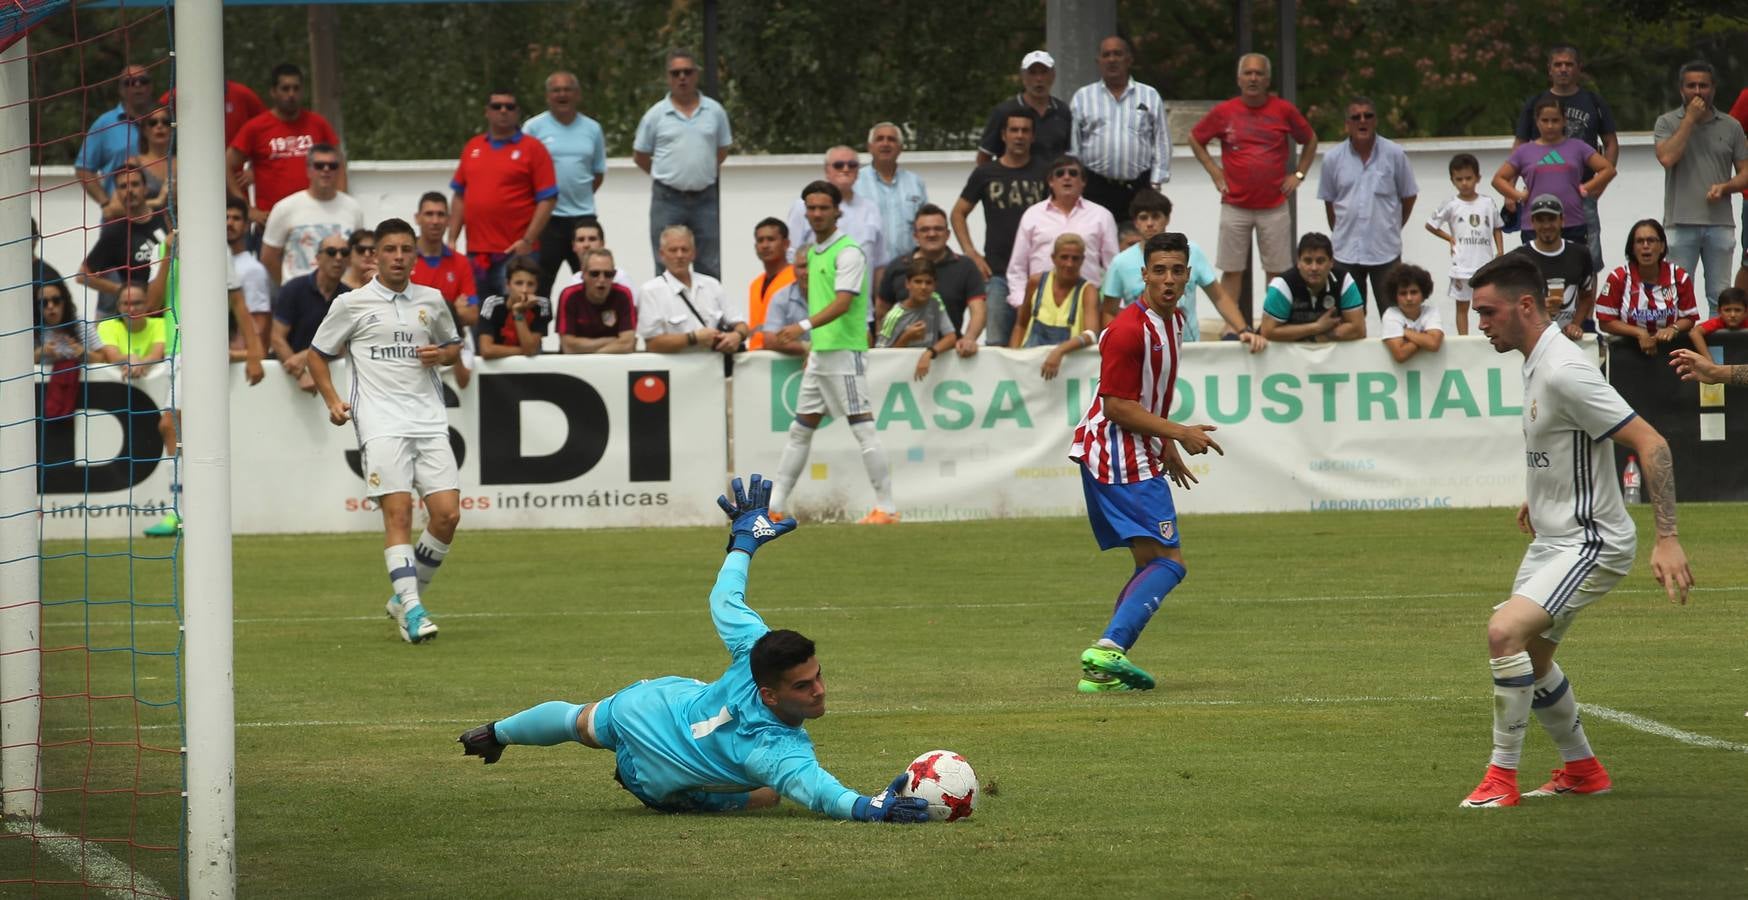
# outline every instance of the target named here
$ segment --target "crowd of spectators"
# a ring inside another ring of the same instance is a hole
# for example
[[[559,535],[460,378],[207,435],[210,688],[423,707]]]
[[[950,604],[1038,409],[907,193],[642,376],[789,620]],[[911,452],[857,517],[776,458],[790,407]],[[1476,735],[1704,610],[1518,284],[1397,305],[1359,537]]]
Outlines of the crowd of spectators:
[[[1252,52],[1236,60],[1236,96],[1215,105],[1190,130],[1190,149],[1222,200],[1215,256],[1190,245],[1192,282],[1182,299],[1185,340],[1201,339],[1198,293],[1207,294],[1225,337],[1261,352],[1270,342],[1363,340],[1368,296],[1382,317],[1382,338],[1397,361],[1440,350],[1445,326],[1433,303],[1440,287],[1456,304],[1456,332],[1468,334],[1468,275],[1504,250],[1510,229],[1547,279],[1550,312],[1568,337],[1600,331],[1634,341],[1646,352],[1703,342],[1705,332],[1740,328],[1748,269],[1731,265],[1737,238],[1731,195],[1748,192],[1748,89],[1727,115],[1714,105],[1717,72],[1703,61],[1680,68],[1681,105],[1654,122],[1655,157],[1665,171],[1662,215],[1635,223],[1618,267],[1605,267],[1597,203],[1618,171],[1617,123],[1604,98],[1583,87],[1579,50],[1561,45],[1548,54],[1548,85],[1527,98],[1515,122],[1516,145],[1483,194],[1480,162],[1464,153],[1449,162],[1453,194],[1425,220],[1425,230],[1449,245],[1449,281],[1436,286],[1425,268],[1403,264],[1403,235],[1421,193],[1402,146],[1381,134],[1377,105],[1362,96],[1345,102],[1343,139],[1323,149],[1301,110],[1272,92],[1269,58]],[[539,354],[546,345],[565,353],[807,351],[810,324],[842,289],[808,273],[820,239],[802,193],[754,226],[749,247],[762,266],[744,293],[721,283],[720,177],[734,141],[727,110],[700,91],[697,57],[680,49],[665,57],[668,90],[642,117],[633,140],[634,162],[651,177],[648,230],[656,277],[637,283],[607,241],[596,198],[606,187],[606,144],[600,124],[581,111],[586,87],[569,71],[545,78],[543,110],[527,119],[517,91],[495,88],[484,99],[482,131],[461,144],[448,191],[427,191],[410,213],[418,231],[413,281],[437,289],[472,340],[456,374],[464,386],[472,358]],[[851,240],[866,261],[855,308],[872,346],[923,348],[918,378],[945,352],[968,358],[983,346],[1050,347],[1044,377],[1142,291],[1139,241],[1169,228],[1172,141],[1160,91],[1131,77],[1135,47],[1115,35],[1098,44],[1099,79],[1057,100],[1055,58],[1038,49],[1020,59],[1018,93],[991,109],[976,145],[977,159],[949,210],[931,201],[924,181],[903,164],[904,128],[888,120],[868,129],[864,156],[847,144],[827,149],[814,198],[832,197],[836,240]],[[241,83],[226,82],[227,240],[248,321],[233,322],[236,354],[257,344],[306,390],[308,342],[333,298],[373,277],[375,241],[348,186],[340,134],[303,103],[304,73],[288,63],[272,68],[267,104]],[[143,289],[172,230],[168,212],[177,182],[172,95],[155,93],[150,70],[130,64],[117,76],[118,103],[91,123],[75,167],[84,191],[106,220],[76,276],[93,294],[86,324],[58,273],[38,278],[39,359],[60,374],[87,353],[138,375],[164,356],[161,312]],[[1294,235],[1287,203],[1316,165],[1328,231]],[[1254,244],[1267,280],[1255,322],[1238,297]],[[970,214],[982,206],[982,246],[971,241]]]

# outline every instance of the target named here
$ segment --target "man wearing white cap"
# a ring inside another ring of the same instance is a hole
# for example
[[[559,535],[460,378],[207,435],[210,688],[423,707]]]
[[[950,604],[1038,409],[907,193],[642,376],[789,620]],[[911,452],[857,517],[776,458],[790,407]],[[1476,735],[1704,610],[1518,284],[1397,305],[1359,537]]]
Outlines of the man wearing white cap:
[[[1024,55],[1020,65],[1023,92],[998,104],[992,111],[977,148],[976,164],[980,166],[1004,155],[1006,149],[1003,134],[1008,116],[1017,113],[1027,113],[1034,118],[1033,144],[1030,149],[1030,156],[1048,161],[1068,152],[1072,129],[1072,115],[1067,104],[1055,98],[1051,93],[1055,78],[1054,59],[1047,51],[1035,50]]]

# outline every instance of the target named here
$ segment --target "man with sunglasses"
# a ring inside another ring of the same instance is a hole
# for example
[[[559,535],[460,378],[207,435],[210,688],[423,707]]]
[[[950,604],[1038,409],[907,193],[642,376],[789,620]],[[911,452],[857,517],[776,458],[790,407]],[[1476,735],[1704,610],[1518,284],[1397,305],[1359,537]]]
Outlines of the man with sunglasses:
[[[113,176],[137,150],[140,144],[137,120],[147,116],[155,107],[152,75],[143,65],[126,65],[117,80],[120,102],[91,122],[75,161],[75,171],[87,195],[102,208],[110,205],[114,188]]]
[[[563,353],[630,353],[636,348],[636,309],[632,290],[616,282],[618,273],[612,252],[603,247],[582,252],[581,280],[566,288],[558,299],[557,329]]]
[[[262,240],[261,261],[273,283],[277,285],[310,273],[316,267],[316,250],[328,236],[337,235],[343,239],[364,226],[361,206],[355,199],[338,189],[338,181],[343,162],[339,149],[329,144],[318,144],[310,148],[306,163],[309,186],[286,197],[274,206],[268,216]]]
[[[838,228],[853,239],[862,250],[872,275],[871,285],[880,285],[885,264],[890,261],[888,245],[884,238],[883,221],[878,204],[872,196],[860,194],[856,190],[861,167],[856,150],[846,145],[839,145],[828,150],[825,157],[824,180],[836,187],[840,195]],[[791,235],[812,235],[804,201],[798,197],[793,203],[785,220]]]
[[[239,171],[246,161],[252,169],[255,206],[251,213],[252,223],[264,225],[269,213],[280,200],[309,186],[310,181],[305,159],[316,145],[340,146],[340,138],[332,126],[321,114],[302,108],[303,73],[295,64],[283,63],[272,69],[271,108],[247,122],[232,140],[227,151],[227,188],[232,195],[246,198],[248,194]],[[344,191],[348,186],[343,164],[334,180],[337,190]]]
[[[1346,108],[1346,140],[1329,150],[1323,159],[1318,196],[1325,204],[1326,216],[1332,232],[1336,262],[1353,277],[1364,301],[1369,287],[1375,295],[1380,316],[1395,301],[1384,292],[1384,276],[1400,261],[1402,246],[1401,233],[1412,212],[1419,189],[1406,153],[1400,145],[1377,134],[1377,111],[1374,103],[1366,98],[1354,98]]]
[[[649,238],[658,276],[664,271],[660,235],[671,225],[685,225],[696,238],[696,270],[714,278],[721,277],[719,195],[720,169],[733,141],[727,113],[717,101],[699,92],[699,65],[691,52],[677,49],[667,53],[666,65],[669,93],[649,108],[641,119],[633,143],[635,164],[652,178],[649,221]]]
[[[1065,233],[1076,233],[1085,241],[1086,253],[1080,274],[1090,283],[1099,283],[1119,251],[1115,218],[1106,208],[1085,198],[1085,168],[1074,156],[1062,156],[1050,166],[1050,199],[1032,206],[1021,217],[1007,269],[1008,305],[1017,310],[1022,303],[1029,302],[1036,285],[1029,279],[1040,278],[1053,269],[1052,252],[1056,238]]]
[[[453,248],[466,227],[466,250],[480,297],[506,294],[505,264],[511,257],[533,253],[557,203],[558,193],[554,163],[545,146],[537,139],[527,139],[520,127],[519,106],[514,92],[496,89],[489,94],[485,110],[487,130],[466,142],[450,185],[453,191],[446,243]]]
[[[313,395],[317,392],[316,384],[308,369],[308,350],[334,299],[347,290],[341,279],[351,258],[348,239],[332,233],[321,240],[312,271],[286,282],[273,302],[273,322],[271,334],[271,347],[284,372],[296,380],[301,389]]]

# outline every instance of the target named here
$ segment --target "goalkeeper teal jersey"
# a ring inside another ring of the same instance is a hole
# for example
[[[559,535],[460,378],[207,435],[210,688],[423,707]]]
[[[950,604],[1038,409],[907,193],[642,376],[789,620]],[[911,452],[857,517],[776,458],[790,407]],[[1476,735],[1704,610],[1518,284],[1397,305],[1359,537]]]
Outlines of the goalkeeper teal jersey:
[[[719,680],[709,683],[673,676],[628,686],[605,701],[607,721],[596,720],[597,737],[605,749],[614,750],[624,775],[628,769],[640,786],[656,800],[694,792],[733,793],[769,786],[788,800],[834,818],[849,819],[858,796],[819,765],[806,729],[784,723],[761,701],[748,661],[753,644],[770,630],[759,615],[744,604],[749,555],[731,552],[722,566],[709,602],[713,621],[733,660]]]

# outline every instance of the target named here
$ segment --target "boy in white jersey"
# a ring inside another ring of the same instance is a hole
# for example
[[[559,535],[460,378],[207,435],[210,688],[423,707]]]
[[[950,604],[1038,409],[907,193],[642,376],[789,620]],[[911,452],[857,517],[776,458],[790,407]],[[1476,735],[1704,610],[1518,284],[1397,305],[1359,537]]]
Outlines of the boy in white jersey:
[[[1480,164],[1472,154],[1458,153],[1449,162],[1450,178],[1458,193],[1433,212],[1425,226],[1426,230],[1449,243],[1451,264],[1448,291],[1455,303],[1458,335],[1467,335],[1472,288],[1469,280],[1480,266],[1503,253],[1502,221],[1498,206],[1492,197],[1479,194],[1476,189],[1480,179]]]
[[[1631,570],[1637,533],[1621,498],[1610,438],[1632,449],[1641,461],[1655,517],[1656,540],[1651,559],[1652,572],[1673,602],[1685,603],[1693,579],[1677,535],[1673,463],[1667,442],[1623,401],[1587,355],[1552,326],[1544,303],[1545,281],[1532,260],[1509,254],[1485,265],[1471,278],[1479,327],[1500,353],[1516,350],[1525,355],[1523,410],[1528,498],[1518,512],[1518,526],[1533,537],[1516,577],[1511,597],[1496,607],[1487,629],[1494,693],[1493,755],[1484,780],[1460,805],[1466,808],[1518,805],[1520,796],[1515,777],[1531,710],[1557,744],[1564,763],[1532,797],[1607,792],[1613,785],[1585,738],[1573,690],[1553,657],[1576,612],[1602,597]]]
[[[443,297],[437,290],[409,282],[416,255],[413,226],[392,217],[376,227],[378,273],[368,284],[336,297],[312,340],[309,370],[336,426],[354,423],[368,495],[377,501],[383,513],[386,537],[385,560],[394,592],[386,605],[404,640],[413,644],[436,637],[438,630],[421,603],[421,595],[448,552],[460,517],[458,468],[448,438],[448,424],[438,367],[456,363],[462,344]],[[335,392],[327,361],[345,353],[350,361],[352,381],[348,402]],[[412,492],[421,491],[429,519],[416,547],[411,544]]]

